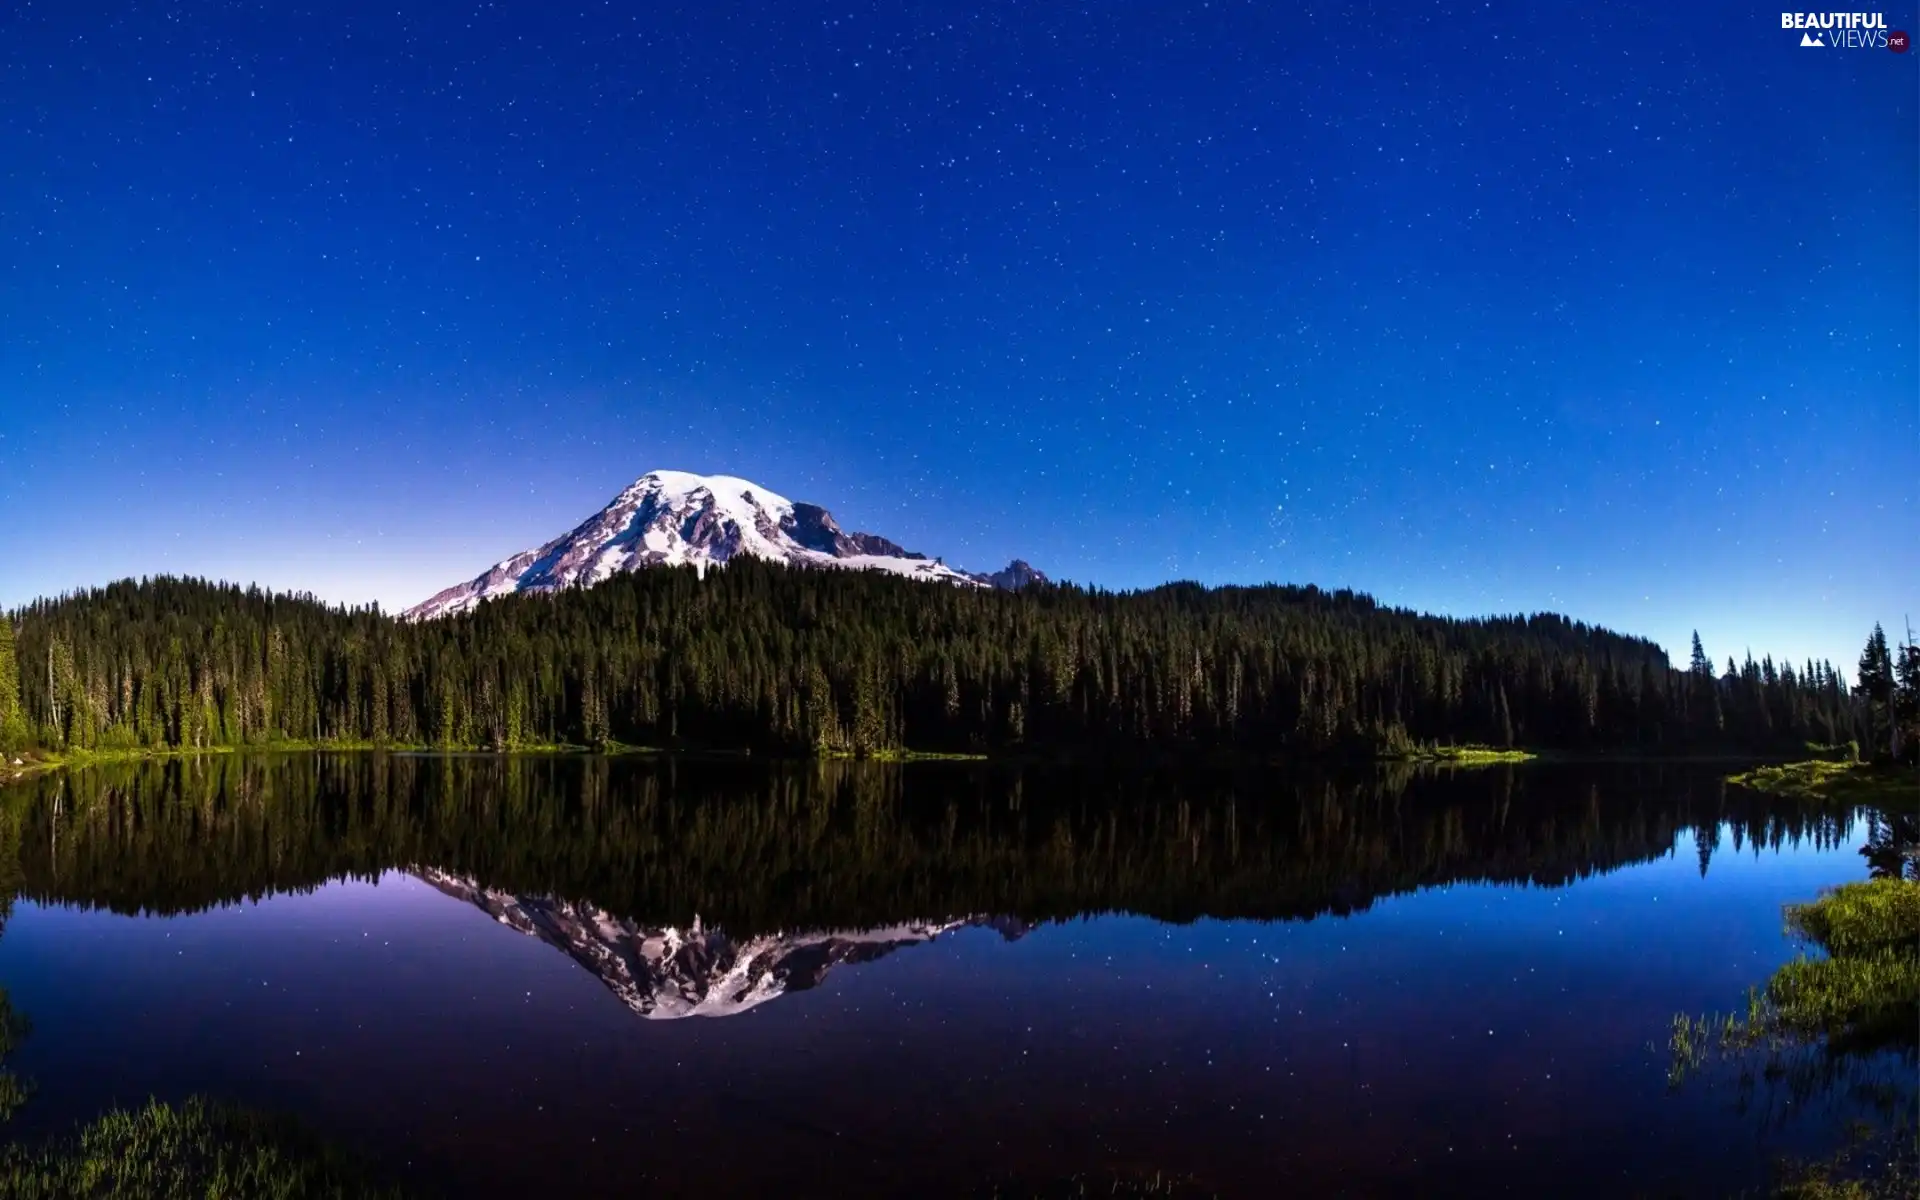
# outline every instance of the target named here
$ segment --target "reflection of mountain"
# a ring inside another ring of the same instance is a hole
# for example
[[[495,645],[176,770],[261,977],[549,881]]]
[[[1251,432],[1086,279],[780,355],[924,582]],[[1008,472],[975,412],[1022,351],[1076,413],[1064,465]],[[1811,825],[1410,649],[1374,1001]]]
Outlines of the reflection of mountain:
[[[629,1008],[649,1019],[737,1015],[778,996],[816,986],[835,965],[873,961],[903,947],[926,942],[955,928],[992,924],[1011,940],[1025,932],[1025,926],[981,918],[909,922],[881,928],[762,934],[737,942],[722,931],[704,927],[697,916],[689,928],[643,926],[593,906],[541,897],[522,896],[483,887],[474,880],[434,868],[413,867],[411,873],[447,895],[475,904],[502,924],[556,946],[602,980]]]

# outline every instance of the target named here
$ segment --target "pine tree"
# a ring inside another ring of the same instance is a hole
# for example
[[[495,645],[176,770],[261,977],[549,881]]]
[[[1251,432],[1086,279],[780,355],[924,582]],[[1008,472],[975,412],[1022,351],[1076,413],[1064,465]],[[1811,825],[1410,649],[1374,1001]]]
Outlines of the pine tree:
[[[1688,675],[1691,721],[1696,739],[1711,741],[1718,739],[1725,726],[1720,683],[1715,677],[1711,659],[1707,657],[1697,631],[1692,634],[1690,663]]]
[[[689,570],[651,569],[560,595],[500,598],[468,616],[416,624],[294,597],[169,578],[127,583],[26,607],[15,631],[17,709],[29,733],[56,745],[224,745],[312,739],[443,744],[622,741],[804,752],[1031,748],[1097,752],[1130,748],[1371,753],[1422,744],[1482,741],[1546,748],[1703,747],[1779,751],[1860,737],[1868,696],[1847,690],[1827,663],[1774,673],[1768,659],[1716,673],[1696,636],[1688,671],[1675,671],[1657,645],[1549,615],[1454,621],[1386,608],[1353,593],[1277,587],[1206,589],[1184,584],[1119,595],[1051,585],[1011,592],[926,587],[849,572],[794,571],[745,560],[697,581]]]
[[[1896,761],[1906,762],[1914,758],[1916,751],[1920,751],[1920,645],[1915,645],[1910,628],[1901,646],[1895,664],[1896,681],[1893,702],[1893,754]]]
[[[24,747],[28,739],[27,724],[20,694],[20,679],[15,647],[15,635],[11,619],[5,614],[0,612],[0,751],[14,751]]]
[[[1711,678],[1712,674],[1711,660],[1706,656],[1698,631],[1692,633],[1691,645],[1690,674],[1696,678]]]
[[[1870,757],[1877,756],[1884,737],[1890,758],[1896,751],[1892,705],[1895,683],[1892,659],[1884,632],[1880,624],[1876,622],[1858,663],[1858,687],[1866,699],[1867,739]]]

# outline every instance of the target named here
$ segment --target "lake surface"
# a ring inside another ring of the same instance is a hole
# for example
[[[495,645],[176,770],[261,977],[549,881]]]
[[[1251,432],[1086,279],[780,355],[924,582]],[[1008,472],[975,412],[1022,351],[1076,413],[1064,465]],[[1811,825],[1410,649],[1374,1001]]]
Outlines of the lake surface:
[[[7,1064],[37,1089],[5,1133],[27,1139],[70,1128],[112,1105],[201,1093],[287,1112],[391,1165],[409,1182],[454,1195],[966,1195],[995,1180],[1120,1170],[1184,1174],[1226,1195],[1724,1195],[1765,1184],[1768,1156],[1830,1149],[1832,1113],[1780,1120],[1712,1083],[1669,1090],[1665,1041],[1674,1012],[1732,1008],[1795,949],[1782,934],[1781,906],[1868,873],[1866,817],[1818,817],[1721,786],[1708,768],[1528,768],[1327,777],[1277,772],[1162,772],[666,760],[306,755],[211,758],[44,777],[0,790],[0,891],[15,895],[0,938],[0,982],[33,1029]]]

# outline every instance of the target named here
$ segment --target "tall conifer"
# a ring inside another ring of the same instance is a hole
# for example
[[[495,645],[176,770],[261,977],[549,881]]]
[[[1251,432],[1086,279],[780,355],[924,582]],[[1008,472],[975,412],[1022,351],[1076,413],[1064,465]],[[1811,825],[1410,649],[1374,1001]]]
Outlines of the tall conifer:
[[[11,751],[23,748],[27,740],[27,725],[21,699],[20,681],[15,644],[15,634],[11,620],[5,613],[0,613],[0,751]]]

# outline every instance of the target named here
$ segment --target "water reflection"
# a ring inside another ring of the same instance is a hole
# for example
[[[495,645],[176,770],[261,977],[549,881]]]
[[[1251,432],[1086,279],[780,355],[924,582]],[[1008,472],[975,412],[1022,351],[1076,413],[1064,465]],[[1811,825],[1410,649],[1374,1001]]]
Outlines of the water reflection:
[[[793,930],[860,929],[998,913],[1030,921],[1121,911],[1181,922],[1202,918],[1296,918],[1361,911],[1382,896],[1458,881],[1557,885],[1670,853],[1681,834],[1696,831],[1702,874],[1725,822],[1735,851],[1788,844],[1839,845],[1848,816],[1768,803],[1704,773],[1651,767],[1592,770],[1385,771],[1345,778],[1221,772],[1139,774],[844,764],[778,765],[357,755],[231,756],[51,776],[10,792],[4,815],[19,843],[17,892],[33,898],[148,914],[182,913],[396,869],[429,869],[479,890],[591,907],[641,926],[683,927],[697,917],[740,938]]]
[[[0,793],[0,887],[22,898],[0,946],[0,977],[37,1024],[16,1065],[43,1085],[15,1125],[62,1129],[114,1102],[200,1091],[289,1110],[461,1194],[956,1194],[987,1175],[1060,1175],[1115,1166],[1190,1174],[1225,1196],[1330,1193],[1714,1194],[1760,1181],[1751,1128],[1716,1097],[1669,1096],[1660,1040],[1673,1013],[1725,1005],[1782,955],[1778,905],[1863,871],[1857,824],[1723,788],[1710,771],[1634,767],[1312,777],[1273,771],[1134,774],[971,766],[338,756],[213,758],[49,777]],[[667,1140],[673,1153],[607,1153]]]
[[[834,966],[868,962],[967,926],[997,927],[1012,941],[1029,928],[1015,919],[982,916],[938,921],[919,920],[872,928],[765,933],[738,940],[695,917],[688,927],[643,926],[589,904],[543,896],[523,896],[484,887],[475,880],[433,868],[414,868],[410,873],[446,895],[474,904],[500,923],[558,948],[597,977],[634,1012],[649,1019],[734,1016],[782,995],[815,987]]]

